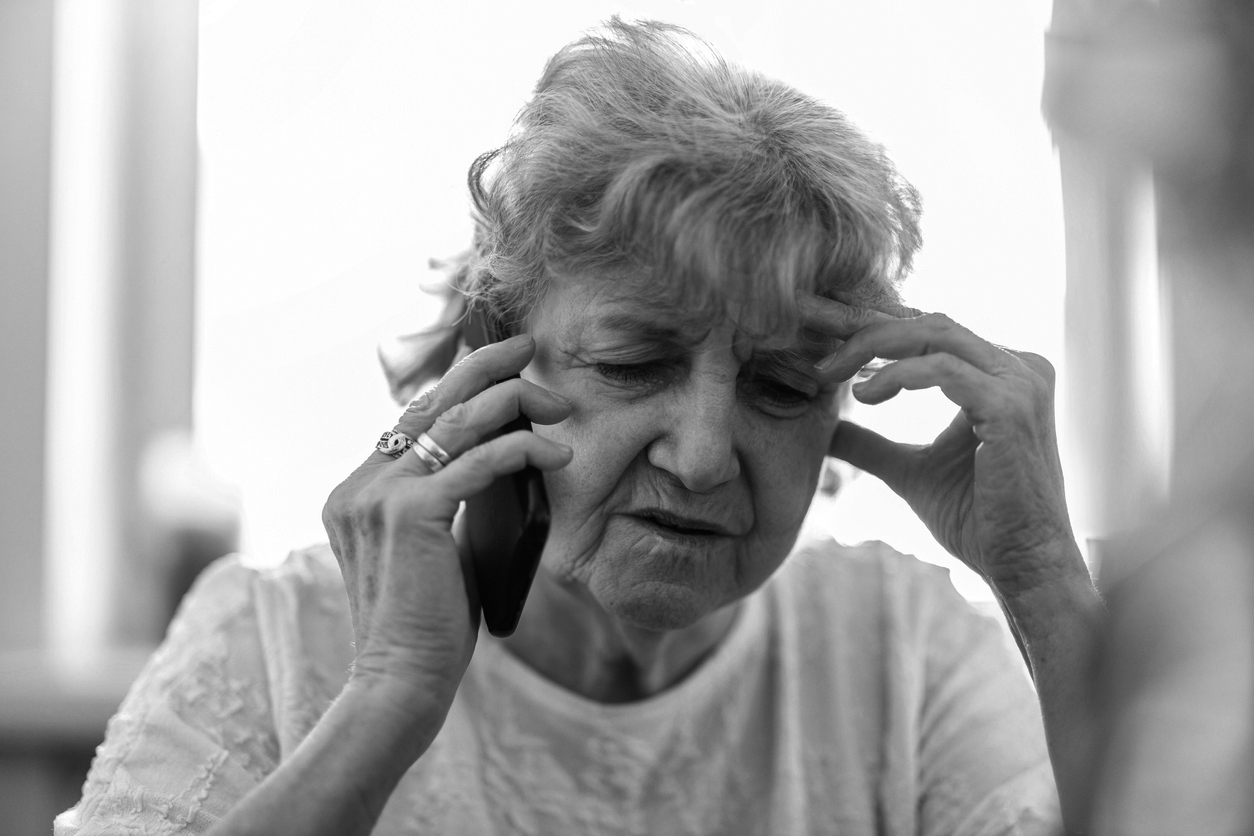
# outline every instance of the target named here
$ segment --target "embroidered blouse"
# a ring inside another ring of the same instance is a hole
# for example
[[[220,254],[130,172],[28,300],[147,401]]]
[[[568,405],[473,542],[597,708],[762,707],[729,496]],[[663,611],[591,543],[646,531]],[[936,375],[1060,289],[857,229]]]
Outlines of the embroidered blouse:
[[[743,605],[731,632],[697,670],[667,691],[637,702],[605,706],[566,690],[533,671],[484,632],[441,733],[393,792],[375,834],[725,834],[907,836],[1055,833],[1060,817],[1038,706],[1023,665],[999,623],[974,611],[954,590],[945,571],[875,543],[847,548],[829,540],[801,549]],[[111,721],[77,805],[55,821],[55,836],[201,834],[293,752],[346,682],[354,640],[342,580],[329,546],[295,551],[280,568],[261,572],[228,557],[208,569],[185,600],[166,638]]]

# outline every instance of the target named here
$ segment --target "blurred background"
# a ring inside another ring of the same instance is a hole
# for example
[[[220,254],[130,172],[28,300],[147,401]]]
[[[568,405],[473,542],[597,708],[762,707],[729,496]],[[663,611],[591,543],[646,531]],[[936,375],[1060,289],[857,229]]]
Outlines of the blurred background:
[[[913,306],[946,312],[993,342],[1045,354],[1059,367],[1059,430],[1075,527],[1096,569],[1116,536],[1160,514],[1165,503],[1243,473],[1249,386],[1232,383],[1254,354],[1241,288],[1249,279],[1249,51],[1253,39],[1240,3],[1045,2],[667,0],[465,4],[354,0],[0,0],[0,600],[0,818],[6,834],[49,833],[52,815],[75,803],[94,745],[193,577],[214,558],[238,549],[259,566],[279,563],[289,550],[322,539],[321,503],[397,416],[376,356],[380,345],[434,321],[437,301],[420,288],[439,279],[426,262],[464,249],[471,235],[464,175],[474,156],[498,145],[550,53],[610,15],[657,18],[692,27],[727,56],[838,106],[880,143],[924,196],[924,248],[905,293]],[[807,528],[853,542],[873,538],[950,567],[959,590],[984,607],[992,600],[983,584],[941,551],[903,505],[877,481],[844,473],[839,496],[817,500]],[[906,393],[883,407],[860,408],[853,418],[901,441],[928,442],[954,412],[939,393]]]

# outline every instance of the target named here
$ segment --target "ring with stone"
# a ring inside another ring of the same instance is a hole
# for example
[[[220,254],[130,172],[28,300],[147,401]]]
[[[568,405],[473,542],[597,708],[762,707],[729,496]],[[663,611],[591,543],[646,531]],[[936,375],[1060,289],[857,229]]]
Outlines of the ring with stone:
[[[376,449],[394,458],[398,458],[414,445],[414,439],[403,432],[395,431],[384,432],[376,445]]]

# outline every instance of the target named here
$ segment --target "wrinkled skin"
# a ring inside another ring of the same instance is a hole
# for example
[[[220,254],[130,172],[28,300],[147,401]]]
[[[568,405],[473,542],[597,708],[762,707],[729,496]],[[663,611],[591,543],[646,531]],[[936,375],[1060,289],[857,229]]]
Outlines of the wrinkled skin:
[[[513,380],[494,387],[492,383],[522,370],[535,352],[531,338],[522,336],[475,351],[449,371],[436,387],[412,403],[395,428],[415,438],[428,429],[455,461],[435,475],[410,451],[396,460],[377,451],[333,491],[324,508],[323,519],[347,587],[357,651],[353,677],[393,688],[401,711],[436,710],[443,718],[469,661],[477,638],[479,611],[470,568],[460,555],[451,529],[460,502],[486,488],[494,479],[530,464],[546,471],[561,468],[571,460],[571,449],[528,432],[514,433],[480,444],[483,437],[523,413],[539,424],[557,422],[569,415],[570,404],[527,381]]]
[[[1001,594],[1015,596],[1077,570],[1054,424],[1054,370],[1045,358],[994,346],[940,313],[898,318],[847,311],[848,322],[838,335],[848,339],[820,368],[831,379],[847,379],[876,357],[896,360],[869,379],[852,387],[855,398],[867,404],[882,403],[904,390],[939,388],[961,408],[949,426],[929,445],[897,444],[851,422],[842,422],[833,438],[830,453],[881,478],[909,504],[935,537],[949,551],[986,579]]]

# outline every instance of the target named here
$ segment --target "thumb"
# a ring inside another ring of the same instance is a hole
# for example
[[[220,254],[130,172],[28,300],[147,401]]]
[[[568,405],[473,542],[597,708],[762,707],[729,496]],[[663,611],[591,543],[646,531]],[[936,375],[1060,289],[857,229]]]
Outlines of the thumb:
[[[901,494],[908,468],[908,462],[919,446],[895,442],[852,421],[842,420],[838,425],[832,439],[828,453],[882,480],[896,493]]]

